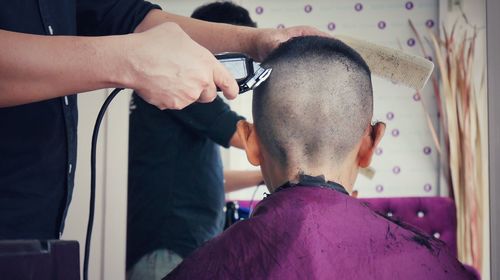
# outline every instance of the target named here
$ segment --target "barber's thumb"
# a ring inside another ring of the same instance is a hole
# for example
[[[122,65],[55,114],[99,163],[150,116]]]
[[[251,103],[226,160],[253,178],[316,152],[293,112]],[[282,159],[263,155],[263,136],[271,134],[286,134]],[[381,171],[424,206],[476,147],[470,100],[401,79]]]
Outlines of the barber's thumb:
[[[238,95],[239,89],[238,85],[235,79],[232,75],[219,61],[215,60],[214,65],[214,71],[213,76],[215,85],[221,90],[226,98],[230,99],[234,99]]]

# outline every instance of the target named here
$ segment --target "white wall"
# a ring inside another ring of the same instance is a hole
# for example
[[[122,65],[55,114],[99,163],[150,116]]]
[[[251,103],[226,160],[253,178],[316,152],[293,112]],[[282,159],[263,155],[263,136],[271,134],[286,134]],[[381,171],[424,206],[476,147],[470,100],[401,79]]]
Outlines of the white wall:
[[[66,221],[66,226],[62,238],[66,240],[77,240],[80,245],[80,263],[83,264],[83,255],[85,243],[85,239],[88,217],[90,190],[90,146],[93,126],[101,105],[104,101],[105,97],[105,90],[93,92],[78,95],[79,109],[78,142],[77,165],[75,173],[75,186],[72,200]],[[102,168],[104,160],[104,147],[105,133],[101,133],[99,140],[97,159],[97,170],[96,197],[96,205],[90,264],[90,268],[89,279],[100,279],[100,271],[102,264],[102,257],[103,235],[102,224],[103,206],[104,202],[103,197],[104,169]]]
[[[128,140],[129,92],[121,92],[113,101],[101,126],[97,156],[96,206],[92,242],[89,275],[89,279],[125,279],[126,209],[128,148]],[[95,120],[107,94],[105,90],[81,94],[78,98],[79,106],[78,148],[77,168],[75,175],[75,189],[66,221],[66,227],[61,239],[70,240],[77,240],[80,244],[80,261],[83,266],[83,256],[88,217],[90,189],[90,150],[91,138]]]

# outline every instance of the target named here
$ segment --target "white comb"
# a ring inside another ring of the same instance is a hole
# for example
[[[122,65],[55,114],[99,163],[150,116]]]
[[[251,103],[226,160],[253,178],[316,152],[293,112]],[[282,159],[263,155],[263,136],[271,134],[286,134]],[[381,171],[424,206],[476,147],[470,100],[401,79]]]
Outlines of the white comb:
[[[372,74],[391,81],[396,84],[401,84],[419,91],[424,87],[433,71],[434,65],[431,61],[422,57],[409,54],[402,51],[346,36],[336,35],[335,37],[351,47],[361,55],[371,70]]]

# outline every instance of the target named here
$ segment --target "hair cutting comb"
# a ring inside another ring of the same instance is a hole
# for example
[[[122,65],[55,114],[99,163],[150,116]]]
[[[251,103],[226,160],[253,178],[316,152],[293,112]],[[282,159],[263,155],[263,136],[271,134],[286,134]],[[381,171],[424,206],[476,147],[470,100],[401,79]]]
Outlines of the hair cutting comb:
[[[424,87],[433,71],[434,64],[427,59],[419,56],[409,54],[402,51],[346,36],[334,36],[351,47],[361,55],[371,70],[372,74],[388,80],[396,84],[401,84],[419,91]]]

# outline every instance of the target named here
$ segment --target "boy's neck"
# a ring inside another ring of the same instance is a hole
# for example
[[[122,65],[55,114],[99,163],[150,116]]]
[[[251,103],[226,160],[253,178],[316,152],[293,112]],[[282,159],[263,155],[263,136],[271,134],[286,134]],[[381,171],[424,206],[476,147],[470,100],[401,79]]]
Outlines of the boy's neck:
[[[273,192],[279,187],[288,182],[292,183],[296,183],[300,182],[300,175],[306,175],[314,177],[320,176],[324,177],[325,181],[329,181],[334,182],[341,185],[345,188],[347,192],[351,193],[353,188],[353,184],[356,177],[352,172],[356,172],[357,175],[357,168],[353,168],[331,167],[332,168],[318,169],[319,168],[311,169],[289,168],[284,173],[283,170],[275,170],[269,174],[268,179],[272,182],[268,182],[269,191]]]
[[[313,176],[301,174],[300,173],[298,182],[288,182],[284,184],[275,190],[276,191],[296,186],[315,187],[327,188],[338,191],[338,192],[349,195],[349,194],[343,186],[339,184],[325,179],[323,175],[317,176]]]

